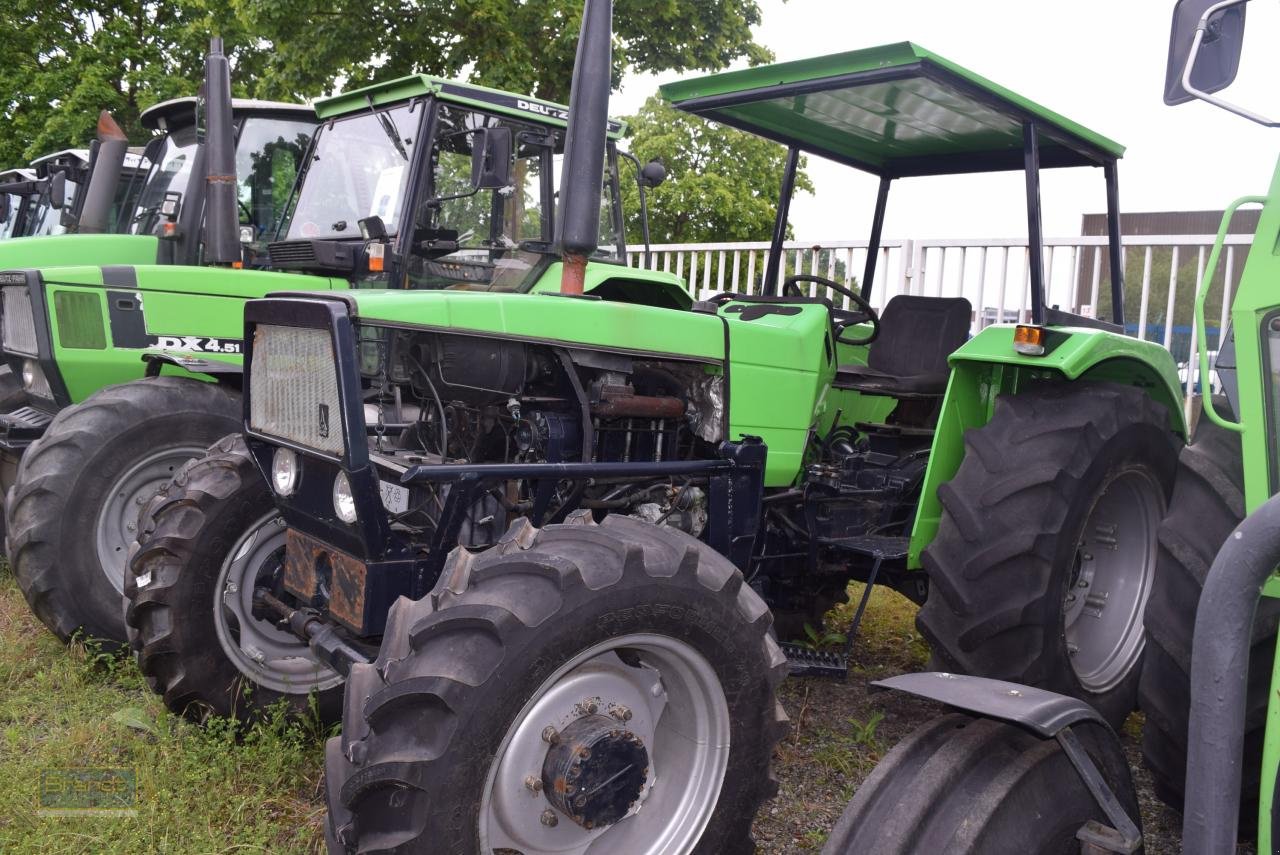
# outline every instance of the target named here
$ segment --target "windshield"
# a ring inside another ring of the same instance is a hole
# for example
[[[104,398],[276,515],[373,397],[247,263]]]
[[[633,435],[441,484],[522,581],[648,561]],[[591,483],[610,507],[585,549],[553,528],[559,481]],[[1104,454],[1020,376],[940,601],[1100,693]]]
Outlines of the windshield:
[[[312,122],[255,117],[246,119],[237,140],[236,157],[240,226],[253,226],[255,242],[272,237],[284,213],[284,208],[315,126]]]
[[[186,195],[191,178],[197,151],[196,132],[194,126],[178,127],[166,136],[139,197],[128,233],[137,234],[154,234],[161,220],[160,207],[167,193],[174,192]]]
[[[290,239],[359,237],[358,220],[379,215],[391,235],[397,231],[401,218],[413,147],[416,140],[419,115],[412,105],[402,105],[382,111],[389,121],[386,128],[378,114],[364,113],[339,120],[318,130],[315,152],[296,197],[286,235]],[[393,128],[398,140],[393,140],[388,127]]]
[[[75,200],[78,190],[78,184],[68,178],[65,184],[65,201],[62,209],[56,209],[49,203],[48,184],[45,185],[45,191],[41,194],[25,231],[28,236],[40,236],[59,235],[66,232],[66,228],[61,221],[62,210],[74,210]]]
[[[6,238],[12,235],[20,213],[25,202],[25,197],[13,194],[6,194],[8,201],[8,208],[7,217],[0,224],[0,238]]]
[[[529,286],[535,266],[554,255],[553,231],[556,179],[563,148],[563,131],[449,105],[440,105],[429,165],[429,196],[418,208],[407,270],[410,287],[432,289],[518,291]],[[479,139],[478,128],[509,127],[513,142],[510,185],[496,190],[474,190],[471,183],[473,149]],[[609,198],[613,182],[607,164],[602,216],[601,258],[615,258],[618,245]]]

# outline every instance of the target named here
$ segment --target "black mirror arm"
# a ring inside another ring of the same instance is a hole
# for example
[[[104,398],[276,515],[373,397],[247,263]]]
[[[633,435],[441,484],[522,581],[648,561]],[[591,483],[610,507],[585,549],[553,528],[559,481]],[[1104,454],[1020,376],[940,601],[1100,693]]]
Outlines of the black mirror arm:
[[[644,269],[652,269],[651,258],[650,235],[648,221],[646,190],[646,184],[643,178],[641,165],[636,157],[630,153],[618,150],[617,154],[625,158],[634,165],[636,172],[636,181],[638,189],[640,207],[642,238],[644,246]]]
[[[1200,90],[1192,84],[1191,79],[1197,57],[1210,27],[1210,19],[1217,13],[1225,9],[1249,2],[1249,0],[1222,0],[1207,9],[1198,22],[1186,63],[1182,71],[1181,82],[1186,92],[1213,105],[1266,127],[1280,127],[1280,123],[1210,93]]]

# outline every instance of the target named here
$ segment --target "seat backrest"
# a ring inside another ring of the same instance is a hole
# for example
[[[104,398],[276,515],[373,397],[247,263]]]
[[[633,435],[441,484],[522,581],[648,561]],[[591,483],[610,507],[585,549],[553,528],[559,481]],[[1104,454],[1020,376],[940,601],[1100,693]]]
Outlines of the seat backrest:
[[[894,376],[908,376],[938,373],[948,371],[947,358],[967,340],[970,327],[972,310],[968,299],[898,295],[891,299],[881,314],[879,336],[869,347],[867,366]]]

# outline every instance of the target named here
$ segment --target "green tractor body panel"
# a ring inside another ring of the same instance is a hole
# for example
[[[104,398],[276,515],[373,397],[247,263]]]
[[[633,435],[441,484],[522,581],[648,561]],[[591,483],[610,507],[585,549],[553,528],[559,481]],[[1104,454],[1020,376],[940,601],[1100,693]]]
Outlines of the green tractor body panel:
[[[347,280],[248,270],[151,265],[104,268],[95,266],[48,268],[27,274],[39,276],[55,368],[45,367],[46,374],[53,373],[67,394],[65,403],[78,403],[104,386],[139,379],[145,374],[144,354],[157,353],[241,364],[244,301],[282,290],[329,290],[349,287]]]
[[[119,265],[152,264],[156,260],[159,241],[158,237],[147,235],[104,234],[64,234],[62,235],[13,238],[0,243],[0,269],[12,269],[57,266],[71,266],[93,264]]]

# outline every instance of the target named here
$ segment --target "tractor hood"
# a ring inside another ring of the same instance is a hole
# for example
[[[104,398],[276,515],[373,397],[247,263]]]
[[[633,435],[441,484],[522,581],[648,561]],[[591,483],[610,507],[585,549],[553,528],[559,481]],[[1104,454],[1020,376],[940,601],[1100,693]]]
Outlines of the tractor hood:
[[[107,265],[152,264],[156,261],[159,241],[155,236],[108,234],[60,234],[62,235],[13,238],[0,242],[0,269],[47,267],[52,265],[75,266],[91,264]]]

